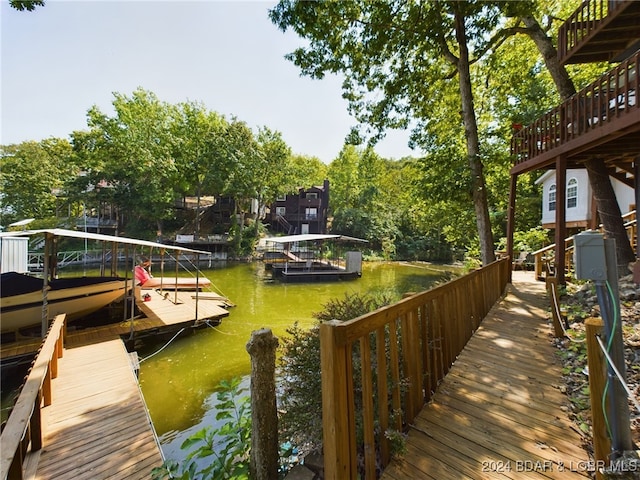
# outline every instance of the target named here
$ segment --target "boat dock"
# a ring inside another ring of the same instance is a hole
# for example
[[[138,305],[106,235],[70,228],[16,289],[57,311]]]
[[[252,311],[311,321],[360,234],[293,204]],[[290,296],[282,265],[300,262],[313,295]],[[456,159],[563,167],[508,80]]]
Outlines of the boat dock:
[[[2,434],[2,478],[25,478],[37,480],[58,479],[150,479],[152,468],[162,466],[162,452],[136,378],[137,360],[128,352],[123,340],[159,333],[170,333],[186,327],[195,327],[207,321],[218,321],[229,314],[225,307],[230,305],[228,300],[211,293],[199,292],[196,303],[196,292],[163,292],[144,289],[137,305],[146,316],[98,327],[66,332],[63,320],[56,319],[44,343],[39,339],[13,342],[0,348],[3,364],[12,358],[38,353]],[[148,301],[141,300],[145,294],[151,295]],[[58,338],[51,338],[53,330]]]
[[[140,335],[147,335],[153,333],[171,332],[187,326],[196,326],[206,321],[218,322],[230,314],[226,307],[231,305],[227,299],[207,292],[199,292],[196,309],[195,292],[178,291],[176,296],[175,292],[169,291],[143,290],[141,295],[148,294],[152,297],[149,301],[137,301],[138,307],[146,316],[102,326],[73,331],[69,329],[66,334],[66,346],[70,348]],[[6,359],[33,354],[40,348],[42,340],[39,338],[23,339],[0,346],[0,359]]]
[[[135,362],[120,339],[70,348],[64,348],[65,315],[57,315],[34,361],[1,435],[0,478],[19,479],[138,479],[149,478],[152,468],[162,465],[163,455],[135,375]]]
[[[149,301],[137,301],[138,307],[149,319],[155,319],[166,325],[172,325],[190,322],[198,324],[208,320],[216,320],[228,316],[229,312],[224,308],[229,306],[228,300],[223,297],[206,292],[185,291],[157,290],[142,290],[142,295],[150,295]]]
[[[66,349],[63,358],[59,359],[58,376],[53,385],[51,405],[42,409],[43,439],[43,448],[26,456],[25,478],[42,479],[149,479],[152,468],[160,466],[163,461],[162,453],[142,396],[128,353],[120,340],[112,340],[98,344]]]
[[[163,456],[136,377],[137,357],[127,351],[138,339],[155,334],[170,334],[211,321],[216,322],[229,315],[227,308],[232,305],[227,299],[209,292],[144,289],[137,288],[124,304],[125,310],[131,309],[130,315],[122,313],[122,320],[107,325],[82,328],[79,324],[66,325],[66,314],[59,314],[53,321],[45,338],[16,335],[16,340],[0,346],[3,367],[32,361],[31,367],[1,433],[0,479],[149,479],[153,468],[162,466]],[[102,242],[121,243],[134,248],[171,249],[198,255],[203,252],[140,240],[56,229],[7,233],[2,236],[22,236],[43,234],[50,247],[55,237],[64,236]],[[48,264],[44,262],[43,278],[55,277]],[[131,307],[134,299],[140,315]]]

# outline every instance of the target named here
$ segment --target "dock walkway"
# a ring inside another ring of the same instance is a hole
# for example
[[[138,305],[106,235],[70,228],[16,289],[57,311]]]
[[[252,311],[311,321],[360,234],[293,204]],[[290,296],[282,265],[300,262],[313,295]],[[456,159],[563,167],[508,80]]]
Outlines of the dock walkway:
[[[568,397],[558,389],[562,382],[560,364],[551,341],[552,330],[547,320],[547,303],[544,283],[535,281],[531,272],[513,272],[513,282],[506,297],[491,310],[440,384],[432,402],[426,405],[414,421],[406,442],[407,452],[402,458],[393,460],[385,470],[382,479],[390,480],[411,479],[459,480],[466,479],[591,479],[593,464],[582,447],[583,439],[569,419],[562,406],[568,406]]]
[[[122,341],[118,339],[97,344],[65,349],[64,356],[60,360],[58,377],[53,382],[53,403],[43,409],[43,449],[27,455],[25,478],[34,480],[65,479],[81,480],[114,479],[150,479],[151,468],[162,465],[163,457],[127,353]]]

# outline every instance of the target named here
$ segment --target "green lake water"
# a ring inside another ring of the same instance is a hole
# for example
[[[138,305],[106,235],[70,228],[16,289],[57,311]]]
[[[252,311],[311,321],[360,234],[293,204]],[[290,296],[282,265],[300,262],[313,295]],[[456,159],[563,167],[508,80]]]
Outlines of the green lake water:
[[[215,426],[215,392],[220,380],[243,376],[246,386],[250,369],[250,359],[245,347],[253,331],[265,327],[281,338],[285,336],[287,328],[297,322],[302,326],[311,326],[315,321],[312,313],[321,311],[330,299],[343,298],[345,294],[354,292],[371,293],[383,292],[395,299],[400,299],[403,293],[424,291],[451,273],[460,274],[460,268],[420,263],[364,262],[362,278],[352,281],[319,283],[288,284],[273,282],[261,262],[222,265],[203,272],[213,283],[219,292],[228,297],[236,306],[230,309],[230,315],[214,328],[204,327],[191,335],[178,337],[159,353],[155,354],[165,343],[148,345],[138,353],[141,358],[140,383],[151,417],[166,457],[179,460],[185,456],[179,445],[190,435],[206,426]]]

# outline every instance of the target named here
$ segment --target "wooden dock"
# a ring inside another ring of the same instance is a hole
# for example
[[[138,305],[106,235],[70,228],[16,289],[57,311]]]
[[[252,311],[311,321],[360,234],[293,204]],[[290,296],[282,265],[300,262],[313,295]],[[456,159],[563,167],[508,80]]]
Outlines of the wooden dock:
[[[141,295],[150,294],[148,301],[138,300],[138,306],[145,316],[108,325],[77,330],[69,327],[63,335],[65,348],[63,357],[46,367],[48,360],[37,357],[38,372],[50,372],[44,382],[48,387],[38,387],[43,391],[52,392],[36,410],[22,413],[32,418],[13,422],[12,439],[19,439],[26,422],[36,422],[38,432],[27,455],[18,459],[27,479],[150,479],[152,468],[163,464],[162,453],[144,402],[131,361],[123,340],[156,333],[172,333],[188,326],[197,326],[206,321],[216,321],[230,314],[225,307],[232,305],[228,300],[212,293],[198,293],[197,306],[195,292],[160,292],[153,290],[143,290]],[[29,358],[44,345],[40,339],[25,339],[5,345],[1,349],[3,362]],[[56,320],[56,332],[65,332],[63,320]],[[35,395],[35,384],[31,380],[30,395]]]
[[[535,281],[531,272],[514,272],[513,283],[506,298],[495,306],[469,341],[438,388],[431,402],[424,407],[414,421],[407,440],[407,452],[402,458],[393,460],[385,470],[382,478],[387,480],[416,479],[444,480],[449,479],[590,479],[595,466],[582,447],[583,439],[562,409],[569,403],[566,395],[560,392],[561,366],[551,342],[552,329],[548,322],[544,283]]]
[[[162,464],[163,457],[126,350],[120,339],[97,344],[67,349],[59,362],[59,373],[53,384],[53,399],[51,404],[42,410],[43,431],[43,449],[28,454],[26,459],[25,478],[36,480],[63,479],[148,479],[152,468]]]
[[[142,295],[150,294],[150,301],[138,301],[138,308],[150,319],[161,321],[164,325],[173,325],[188,322],[201,322],[211,319],[217,319],[228,316],[229,312],[223,307],[228,300],[216,295],[205,292],[198,292],[198,301],[196,307],[196,292],[190,291],[176,291],[166,290],[162,293],[158,290],[141,290]]]
[[[201,292],[198,296],[198,306],[196,312],[195,292],[189,292],[179,291],[176,299],[175,292],[166,291],[161,295],[159,291],[151,290],[143,290],[142,295],[148,293],[151,297],[151,301],[145,302],[140,300],[136,303],[145,316],[98,327],[92,327],[79,330],[68,329],[65,338],[66,346],[70,348],[122,338],[133,334],[154,331],[161,331],[184,326],[193,325],[206,319],[218,321],[229,315],[229,311],[225,308],[229,303],[228,299],[206,292]],[[2,345],[0,349],[0,358],[3,359],[35,353],[43,342],[39,337],[32,339],[23,339]]]

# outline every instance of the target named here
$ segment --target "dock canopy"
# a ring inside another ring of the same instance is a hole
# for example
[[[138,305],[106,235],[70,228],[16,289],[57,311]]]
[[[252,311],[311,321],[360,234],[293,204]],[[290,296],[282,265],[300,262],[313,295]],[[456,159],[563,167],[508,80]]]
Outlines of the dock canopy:
[[[368,240],[337,234],[297,234],[299,235],[294,235],[265,238],[265,242],[280,243],[290,243],[310,241],[331,240],[346,242],[368,243]]]
[[[203,251],[182,247],[144,240],[101,234],[63,229],[39,229],[37,230],[27,230],[11,232],[4,232],[0,233],[0,238],[5,237],[30,236],[40,234],[48,234],[56,236],[78,238],[92,240],[111,242],[172,250],[207,255],[211,255],[211,252]]]

